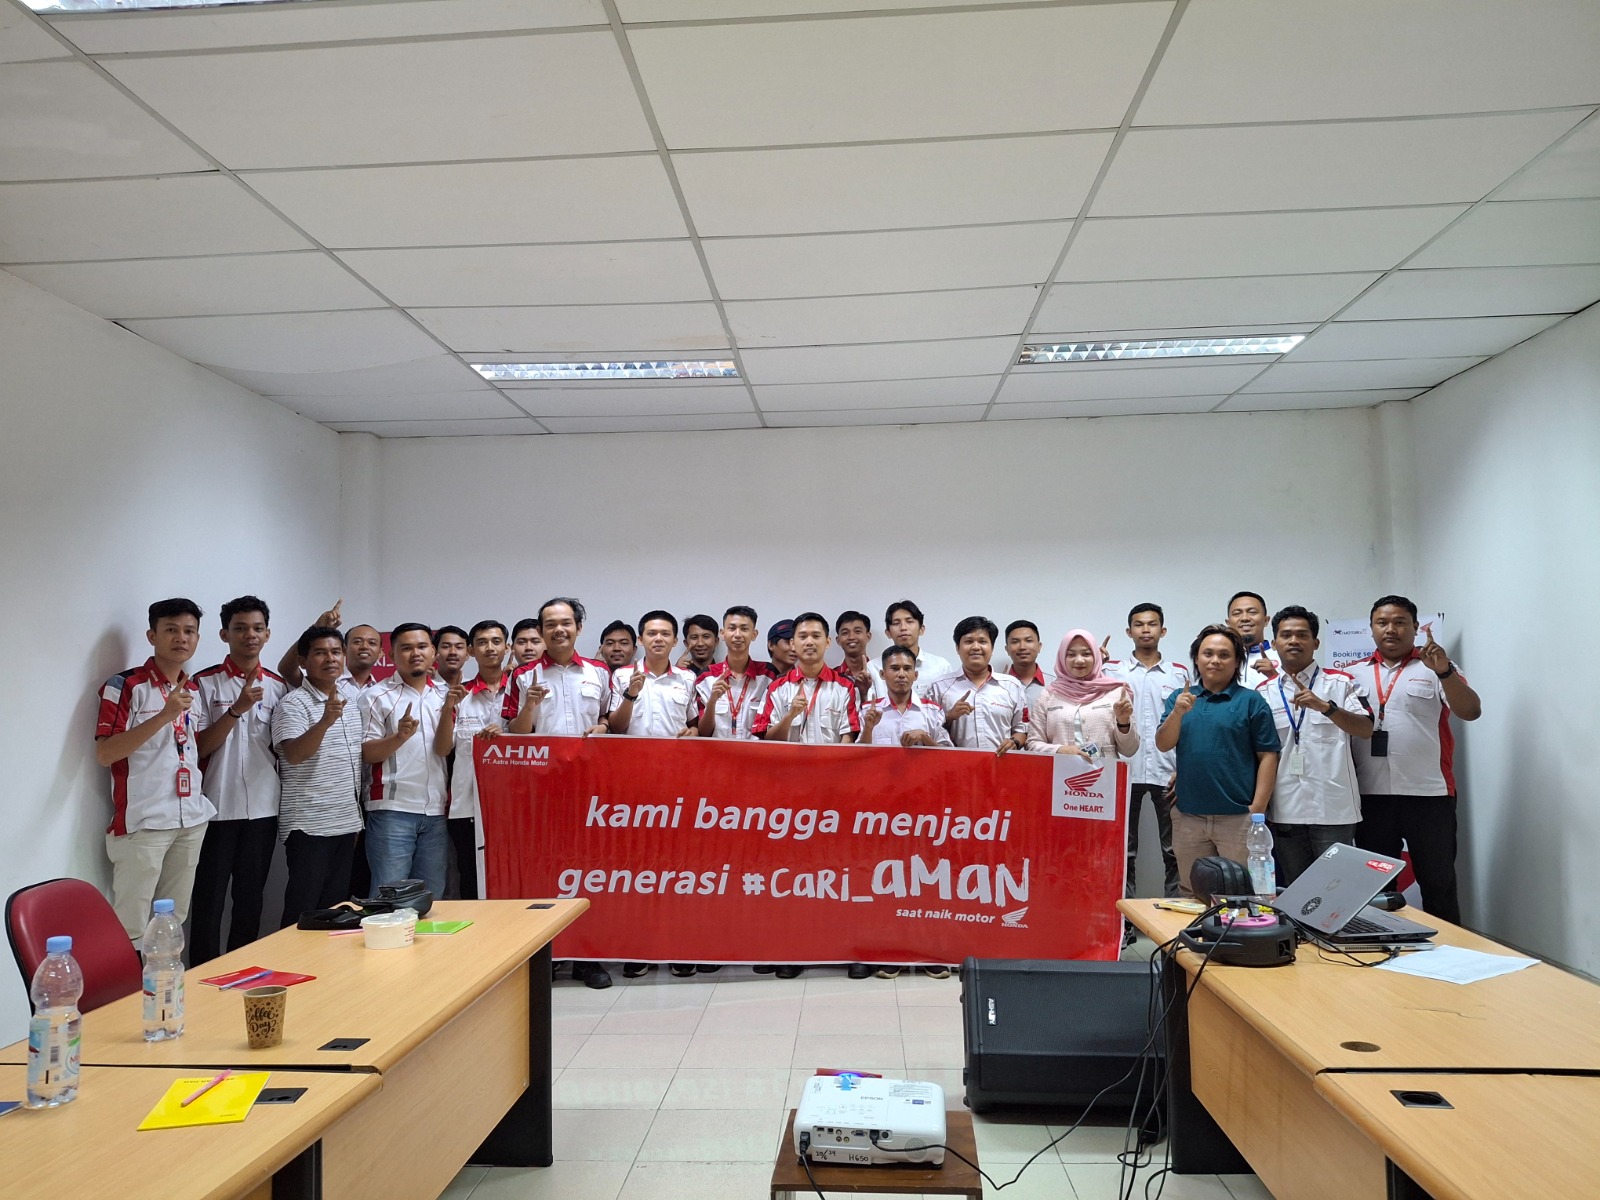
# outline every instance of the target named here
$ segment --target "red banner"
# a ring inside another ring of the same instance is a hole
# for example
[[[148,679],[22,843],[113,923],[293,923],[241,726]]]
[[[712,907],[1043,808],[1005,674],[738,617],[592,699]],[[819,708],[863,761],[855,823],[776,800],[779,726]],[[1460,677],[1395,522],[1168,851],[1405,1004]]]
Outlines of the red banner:
[[[988,958],[1114,959],[1119,951],[1128,786],[1126,764],[1092,765],[1075,756],[861,746],[806,746],[744,742],[600,737],[584,739],[507,736],[478,744],[477,765],[488,897],[582,897],[592,906],[556,943],[556,957],[650,962],[957,963],[970,955]]]

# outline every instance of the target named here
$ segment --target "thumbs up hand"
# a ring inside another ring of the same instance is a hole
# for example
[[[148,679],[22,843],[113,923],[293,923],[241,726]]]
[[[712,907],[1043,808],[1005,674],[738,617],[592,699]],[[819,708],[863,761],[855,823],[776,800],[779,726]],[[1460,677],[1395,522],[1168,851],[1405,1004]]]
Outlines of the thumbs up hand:
[[[1423,627],[1426,637],[1426,643],[1420,653],[1423,663],[1437,675],[1442,676],[1448,674],[1451,668],[1450,659],[1444,648],[1434,640],[1431,622]]]
[[[1192,689],[1192,683],[1186,683],[1183,691],[1179,693],[1174,702],[1173,712],[1181,716],[1186,714],[1192,709],[1195,702],[1195,696]]]

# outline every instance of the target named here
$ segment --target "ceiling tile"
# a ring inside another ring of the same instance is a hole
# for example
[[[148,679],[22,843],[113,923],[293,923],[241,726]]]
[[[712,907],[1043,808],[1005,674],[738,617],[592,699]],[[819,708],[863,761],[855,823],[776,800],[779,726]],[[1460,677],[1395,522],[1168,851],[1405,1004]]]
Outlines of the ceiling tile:
[[[755,388],[756,400],[765,412],[862,409],[913,408],[976,405],[987,405],[1000,381],[999,375],[957,378],[904,380],[842,383],[761,385]]]
[[[1281,4],[1276,0],[1197,0],[1189,5],[1136,115],[1139,125],[1298,120],[1500,111],[1595,103],[1594,47],[1600,42],[1600,7],[1589,0],[1422,0],[1342,0],[1338,3]]]
[[[466,245],[687,237],[686,227],[660,158],[654,154],[604,158],[247,173],[245,182],[322,244],[334,248]]]
[[[1114,127],[1121,122],[1172,9],[1163,2],[823,20],[633,29],[628,34],[646,90],[668,146],[675,148],[787,145]]]
[[[861,0],[617,0],[617,8],[624,22],[629,23],[690,20],[718,20],[745,17],[768,17],[786,15],[858,12],[867,10],[933,9],[951,7],[974,8],[1014,6],[1016,0],[871,0],[867,4]]]
[[[1579,197],[1600,197],[1600,119],[1592,115],[1585,124],[1535,163],[1525,168],[1496,194],[1496,200],[1512,200]]]
[[[990,412],[988,420],[1012,420],[1194,413],[1211,411],[1223,398],[1222,394],[1198,396],[1157,397],[997,404]]]
[[[79,47],[92,54],[162,50],[185,50],[379,38],[394,38],[581,25],[604,25],[607,21],[600,0],[414,0],[408,3],[328,4],[273,4],[256,7],[142,13],[110,20],[87,16],[52,17],[52,23]]]
[[[412,314],[454,350],[473,353],[516,354],[523,351],[544,354],[573,353],[631,356],[652,352],[676,354],[713,349],[726,356],[728,339],[715,307],[710,302],[695,304],[663,304],[461,308],[417,308]]]
[[[1092,219],[1084,223],[1059,276],[1063,282],[1103,280],[1287,274],[1390,269],[1464,211],[1464,206],[1432,206],[1412,208],[1136,218]]]
[[[803,346],[866,342],[888,342],[917,338],[933,339],[1020,333],[1037,297],[1037,288],[1019,287],[869,296],[729,302],[725,306],[729,322],[739,346]]]
[[[106,60],[105,67],[167,119],[232,168],[420,162],[646,150],[654,145],[612,34],[596,32],[298,49]]]
[[[1223,396],[1242,386],[1263,370],[1261,364],[1221,365],[1199,362],[1180,366],[1149,366],[1134,364],[1090,368],[1017,368],[1008,378],[998,397],[999,402],[1086,400],[1180,396]]]
[[[0,66],[0,112],[7,114],[0,126],[0,180],[65,179],[206,171],[213,165],[115,88],[87,64],[75,62],[30,62]]]
[[[330,427],[342,432],[366,432],[382,437],[499,436],[536,435],[544,432],[531,418],[481,419],[341,422],[328,422]]]
[[[1481,199],[1576,123],[1581,113],[1562,111],[1422,120],[1192,129],[1135,130],[1125,139],[1089,212],[1095,216],[1115,216],[1424,204]]]
[[[381,366],[343,370],[252,370],[213,366],[208,369],[264,396],[324,396],[424,394],[475,390],[485,392],[493,390],[479,375],[455,356],[440,352],[425,357]]]
[[[875,425],[905,425],[935,423],[975,422],[981,420],[985,411],[985,404],[973,405],[920,407],[899,407],[883,409],[858,408],[828,411],[810,411],[768,412],[766,417],[769,427],[845,427]]]
[[[298,314],[236,316],[126,321],[124,327],[196,363],[249,371],[286,372],[339,371],[411,361],[438,347],[399,312],[385,310]]]
[[[438,307],[473,305],[495,306],[640,303],[709,300],[710,294],[701,265],[688,240],[569,245],[344,251],[338,256],[397,305]]]
[[[1012,360],[1019,342],[1012,336],[920,342],[743,350],[741,356],[748,378],[756,384],[814,383],[931,378],[1001,373]]]
[[[1470,316],[1577,311],[1600,299],[1600,265],[1402,270],[1389,275],[1340,315],[1347,319],[1381,319]]]
[[[1034,324],[1036,328],[1089,333],[1140,328],[1181,328],[1230,325],[1239,326],[1325,321],[1362,290],[1380,277],[1378,273],[1334,273],[1319,275],[1294,275],[1062,284],[1052,288]]]
[[[754,412],[713,415],[674,415],[607,417],[549,417],[540,420],[552,433],[604,433],[702,431],[759,427],[760,423]]]
[[[698,233],[708,237],[885,229],[1065,219],[1076,216],[1110,145],[1112,134],[1099,133],[865,146],[679,154],[672,159]]]
[[[274,254],[176,258],[13,266],[9,271],[89,311],[109,319],[212,315],[385,307],[382,300],[324,253],[305,251]]]
[[[0,263],[247,253],[309,248],[309,242],[232,180],[214,174],[128,180],[0,185]]]
[[[1359,407],[1372,407],[1385,402],[1413,399],[1427,389],[1419,388],[1360,391],[1259,393],[1242,392],[1225,400],[1217,411],[1262,411]]]
[[[1565,318],[1559,314],[1428,320],[1362,321],[1335,322],[1325,325],[1292,351],[1287,361],[1295,362],[1493,355],[1503,351]]]
[[[1600,263],[1600,199],[1557,200],[1489,203],[1478,206],[1406,264],[1408,268],[1513,266]]]
[[[720,294],[725,300],[904,292],[1041,283],[1048,277],[1068,232],[1068,222],[883,232],[740,239],[709,239],[702,243]]]
[[[628,387],[582,386],[505,388],[508,399],[520,408],[537,417],[626,417],[730,413],[749,414],[752,410],[749,391],[742,383],[714,384],[662,381],[657,385]]]
[[[437,393],[328,396],[273,396],[269,398],[313,420],[325,423],[370,421],[469,419],[492,418],[521,418],[525,415],[502,395],[491,389],[478,391]]]
[[[0,5],[0,63],[20,62],[71,57],[71,50],[59,42],[39,23],[19,7]]]
[[[1478,356],[1422,359],[1295,363],[1283,363],[1270,368],[1245,387],[1245,391],[1262,393],[1417,388],[1431,387],[1483,361]]]

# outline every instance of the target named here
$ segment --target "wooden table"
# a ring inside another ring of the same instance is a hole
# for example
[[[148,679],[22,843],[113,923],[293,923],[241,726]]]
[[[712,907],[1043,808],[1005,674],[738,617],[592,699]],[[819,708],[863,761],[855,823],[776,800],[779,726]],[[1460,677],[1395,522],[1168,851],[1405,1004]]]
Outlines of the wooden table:
[[[168,1068],[121,1069],[87,1066],[82,1069],[78,1099],[55,1110],[17,1110],[0,1121],[0,1164],[4,1164],[5,1195],[117,1196],[121,1200],[235,1200],[270,1200],[275,1195],[305,1193],[298,1185],[316,1166],[311,1160],[318,1142],[380,1091],[382,1078],[374,1073],[273,1071],[267,1087],[307,1089],[293,1104],[257,1105],[243,1123],[139,1132],[136,1127],[174,1081],[194,1072]],[[21,1099],[25,1088],[25,1066],[0,1065],[0,1098]],[[158,1156],[170,1155],[171,1167],[154,1168]]]
[[[286,929],[193,969],[186,976],[186,1033],[175,1041],[144,1042],[141,997],[128,996],[83,1017],[83,1062],[94,1066],[268,1069],[380,1073],[383,1088],[324,1139],[322,1161],[325,1194],[436,1197],[466,1162],[545,1167],[553,1158],[550,1098],[550,941],[589,906],[585,899],[544,902],[496,900],[437,902],[428,919],[469,919],[474,923],[456,935],[420,937],[409,949],[366,950],[362,936]],[[241,997],[197,982],[251,965],[317,976],[289,989],[284,1042],[270,1049],[251,1050],[246,1042]],[[25,1062],[25,1042],[0,1050],[0,1062]],[[339,1038],[360,1043],[349,1049],[329,1048]],[[418,1121],[426,1121],[427,1137],[417,1138]],[[426,1119],[443,1110],[448,1121]]]
[[[810,1168],[817,1187],[825,1193],[853,1194],[948,1195],[983,1200],[983,1182],[976,1165],[971,1166],[948,1153],[941,1166],[908,1163],[861,1166],[814,1164]],[[814,1194],[811,1181],[795,1154],[793,1128],[796,1110],[791,1110],[778,1148],[770,1188],[770,1200],[793,1196]],[[945,1144],[975,1164],[979,1161],[970,1112],[950,1109],[946,1114],[947,1126]]]

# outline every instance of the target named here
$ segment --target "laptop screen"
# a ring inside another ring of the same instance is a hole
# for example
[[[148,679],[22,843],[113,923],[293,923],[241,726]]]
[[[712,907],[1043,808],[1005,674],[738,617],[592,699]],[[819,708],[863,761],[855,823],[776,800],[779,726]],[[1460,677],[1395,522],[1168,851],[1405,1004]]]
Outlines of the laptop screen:
[[[1278,895],[1274,905],[1295,921],[1328,935],[1336,933],[1362,910],[1404,867],[1404,862],[1344,844],[1336,844],[1319,857],[1302,875]]]

